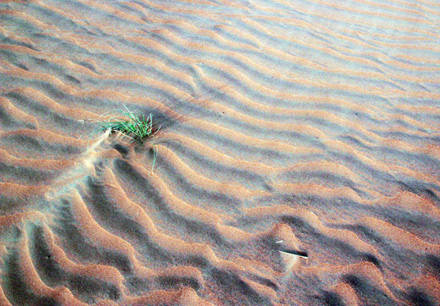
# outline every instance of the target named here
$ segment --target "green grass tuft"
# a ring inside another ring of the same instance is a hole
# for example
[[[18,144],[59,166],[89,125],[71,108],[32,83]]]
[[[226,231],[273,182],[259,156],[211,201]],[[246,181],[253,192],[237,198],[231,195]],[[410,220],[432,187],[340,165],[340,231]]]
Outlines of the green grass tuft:
[[[124,105],[126,112],[122,112],[123,116],[119,117],[115,117],[110,119],[102,124],[102,130],[106,131],[110,129],[111,132],[119,132],[131,138],[133,141],[141,143],[152,137],[158,132],[160,128],[153,124],[153,116],[151,113],[147,116],[143,115],[137,116]],[[153,145],[153,162],[152,171],[153,173],[158,153],[157,145]]]
[[[130,136],[133,140],[141,142],[146,139],[153,136],[158,132],[159,128],[156,128],[153,124],[153,117],[151,113],[147,116],[143,115],[137,117],[134,113],[124,106],[127,111],[123,113],[123,120],[120,121],[116,119],[110,119],[102,125],[102,130],[106,130],[110,129],[112,133],[118,131],[125,135]]]

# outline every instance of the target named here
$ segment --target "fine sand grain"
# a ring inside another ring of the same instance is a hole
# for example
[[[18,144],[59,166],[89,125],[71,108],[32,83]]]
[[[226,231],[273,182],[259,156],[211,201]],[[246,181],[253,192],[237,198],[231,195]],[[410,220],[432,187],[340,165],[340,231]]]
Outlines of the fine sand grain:
[[[180,0],[98,1],[86,0],[0,1],[0,305],[440,305],[440,4],[433,0],[274,0],[238,1]],[[152,118],[158,132],[143,141],[132,142],[129,137],[100,127],[126,110]]]

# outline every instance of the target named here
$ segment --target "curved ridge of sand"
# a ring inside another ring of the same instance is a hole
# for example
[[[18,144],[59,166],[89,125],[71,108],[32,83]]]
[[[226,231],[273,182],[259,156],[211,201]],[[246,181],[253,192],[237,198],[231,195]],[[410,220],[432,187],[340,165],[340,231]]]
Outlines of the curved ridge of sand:
[[[0,305],[438,305],[440,298],[440,133],[439,80],[440,64],[439,31],[440,5],[428,0],[359,1],[287,0],[230,1],[144,0],[138,1],[39,0],[35,1],[0,1]],[[129,142],[128,138],[102,130],[100,123],[120,114],[126,107],[144,116],[152,113],[160,132],[140,146]],[[158,156],[153,170],[153,158],[155,149]]]

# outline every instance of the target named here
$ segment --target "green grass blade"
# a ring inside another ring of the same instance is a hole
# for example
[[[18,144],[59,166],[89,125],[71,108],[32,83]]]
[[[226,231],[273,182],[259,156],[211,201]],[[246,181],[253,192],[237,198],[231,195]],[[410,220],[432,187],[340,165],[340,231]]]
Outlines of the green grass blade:
[[[157,145],[153,145],[153,163],[151,173],[154,174],[154,170],[158,154],[158,150]]]

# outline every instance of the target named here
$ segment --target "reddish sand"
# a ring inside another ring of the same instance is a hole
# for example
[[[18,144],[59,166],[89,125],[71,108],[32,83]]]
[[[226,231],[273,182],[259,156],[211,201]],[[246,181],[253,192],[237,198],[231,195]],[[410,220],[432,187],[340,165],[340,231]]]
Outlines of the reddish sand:
[[[347,0],[168,1],[14,0],[0,3],[0,305],[436,305],[440,305],[440,47],[440,3],[426,0]],[[136,114],[152,115],[159,133],[141,143],[101,129],[102,123],[121,113],[126,107]]]

